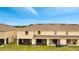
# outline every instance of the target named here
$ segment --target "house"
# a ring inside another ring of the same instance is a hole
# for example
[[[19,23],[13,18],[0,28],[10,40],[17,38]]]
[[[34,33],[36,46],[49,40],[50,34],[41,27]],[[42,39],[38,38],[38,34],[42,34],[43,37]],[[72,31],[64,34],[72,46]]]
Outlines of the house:
[[[16,29],[14,27],[4,24],[0,24],[0,45],[5,45],[9,43],[13,42],[16,37],[15,34],[16,36],[15,32],[16,34]]]
[[[21,29],[20,28],[17,32],[17,45],[21,44],[20,45],[22,44],[29,45],[41,45],[54,46],[58,43],[65,45],[72,46],[79,46],[79,25],[73,24],[33,24],[31,25],[30,25]]]

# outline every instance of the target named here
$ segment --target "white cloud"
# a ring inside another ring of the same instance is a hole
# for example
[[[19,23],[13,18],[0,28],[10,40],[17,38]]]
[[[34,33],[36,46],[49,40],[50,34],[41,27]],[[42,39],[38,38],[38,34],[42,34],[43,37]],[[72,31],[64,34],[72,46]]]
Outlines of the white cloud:
[[[38,12],[37,14],[36,10],[31,7],[27,7],[27,9],[35,15],[39,17]]]

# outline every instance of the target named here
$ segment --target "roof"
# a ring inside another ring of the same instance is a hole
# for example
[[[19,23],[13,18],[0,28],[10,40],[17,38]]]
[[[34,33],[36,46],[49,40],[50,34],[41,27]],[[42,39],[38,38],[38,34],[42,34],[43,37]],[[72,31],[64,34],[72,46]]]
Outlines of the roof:
[[[79,34],[78,36],[74,35],[34,35],[34,37],[38,39],[49,38],[62,38],[60,37],[65,38],[65,37],[68,38],[79,38]]]
[[[32,24],[34,25],[27,26],[21,29],[22,30],[33,31],[38,30],[36,31],[42,30],[46,31],[44,30],[49,31],[79,31],[79,25],[75,24]]]
[[[12,26],[4,24],[0,24],[0,32],[8,31],[12,30],[16,30],[17,29]]]

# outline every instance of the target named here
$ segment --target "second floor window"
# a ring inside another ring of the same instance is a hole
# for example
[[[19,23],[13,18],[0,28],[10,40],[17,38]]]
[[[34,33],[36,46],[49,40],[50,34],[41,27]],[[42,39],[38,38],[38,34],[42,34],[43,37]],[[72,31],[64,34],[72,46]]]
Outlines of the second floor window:
[[[55,31],[54,34],[55,36],[57,33],[57,31]]]
[[[25,34],[28,35],[28,31],[25,31]]]
[[[66,31],[66,35],[68,35],[68,31]]]
[[[41,34],[40,30],[39,32],[38,30],[38,34]]]

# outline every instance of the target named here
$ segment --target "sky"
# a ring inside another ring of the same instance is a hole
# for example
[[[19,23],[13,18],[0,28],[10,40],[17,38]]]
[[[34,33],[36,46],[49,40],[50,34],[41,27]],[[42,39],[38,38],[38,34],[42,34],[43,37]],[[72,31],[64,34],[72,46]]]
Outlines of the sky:
[[[79,8],[77,7],[0,7],[0,23],[6,24],[14,26],[18,25],[22,25],[37,24],[54,24],[52,23],[61,24],[65,24],[63,23],[68,24],[79,24]]]

